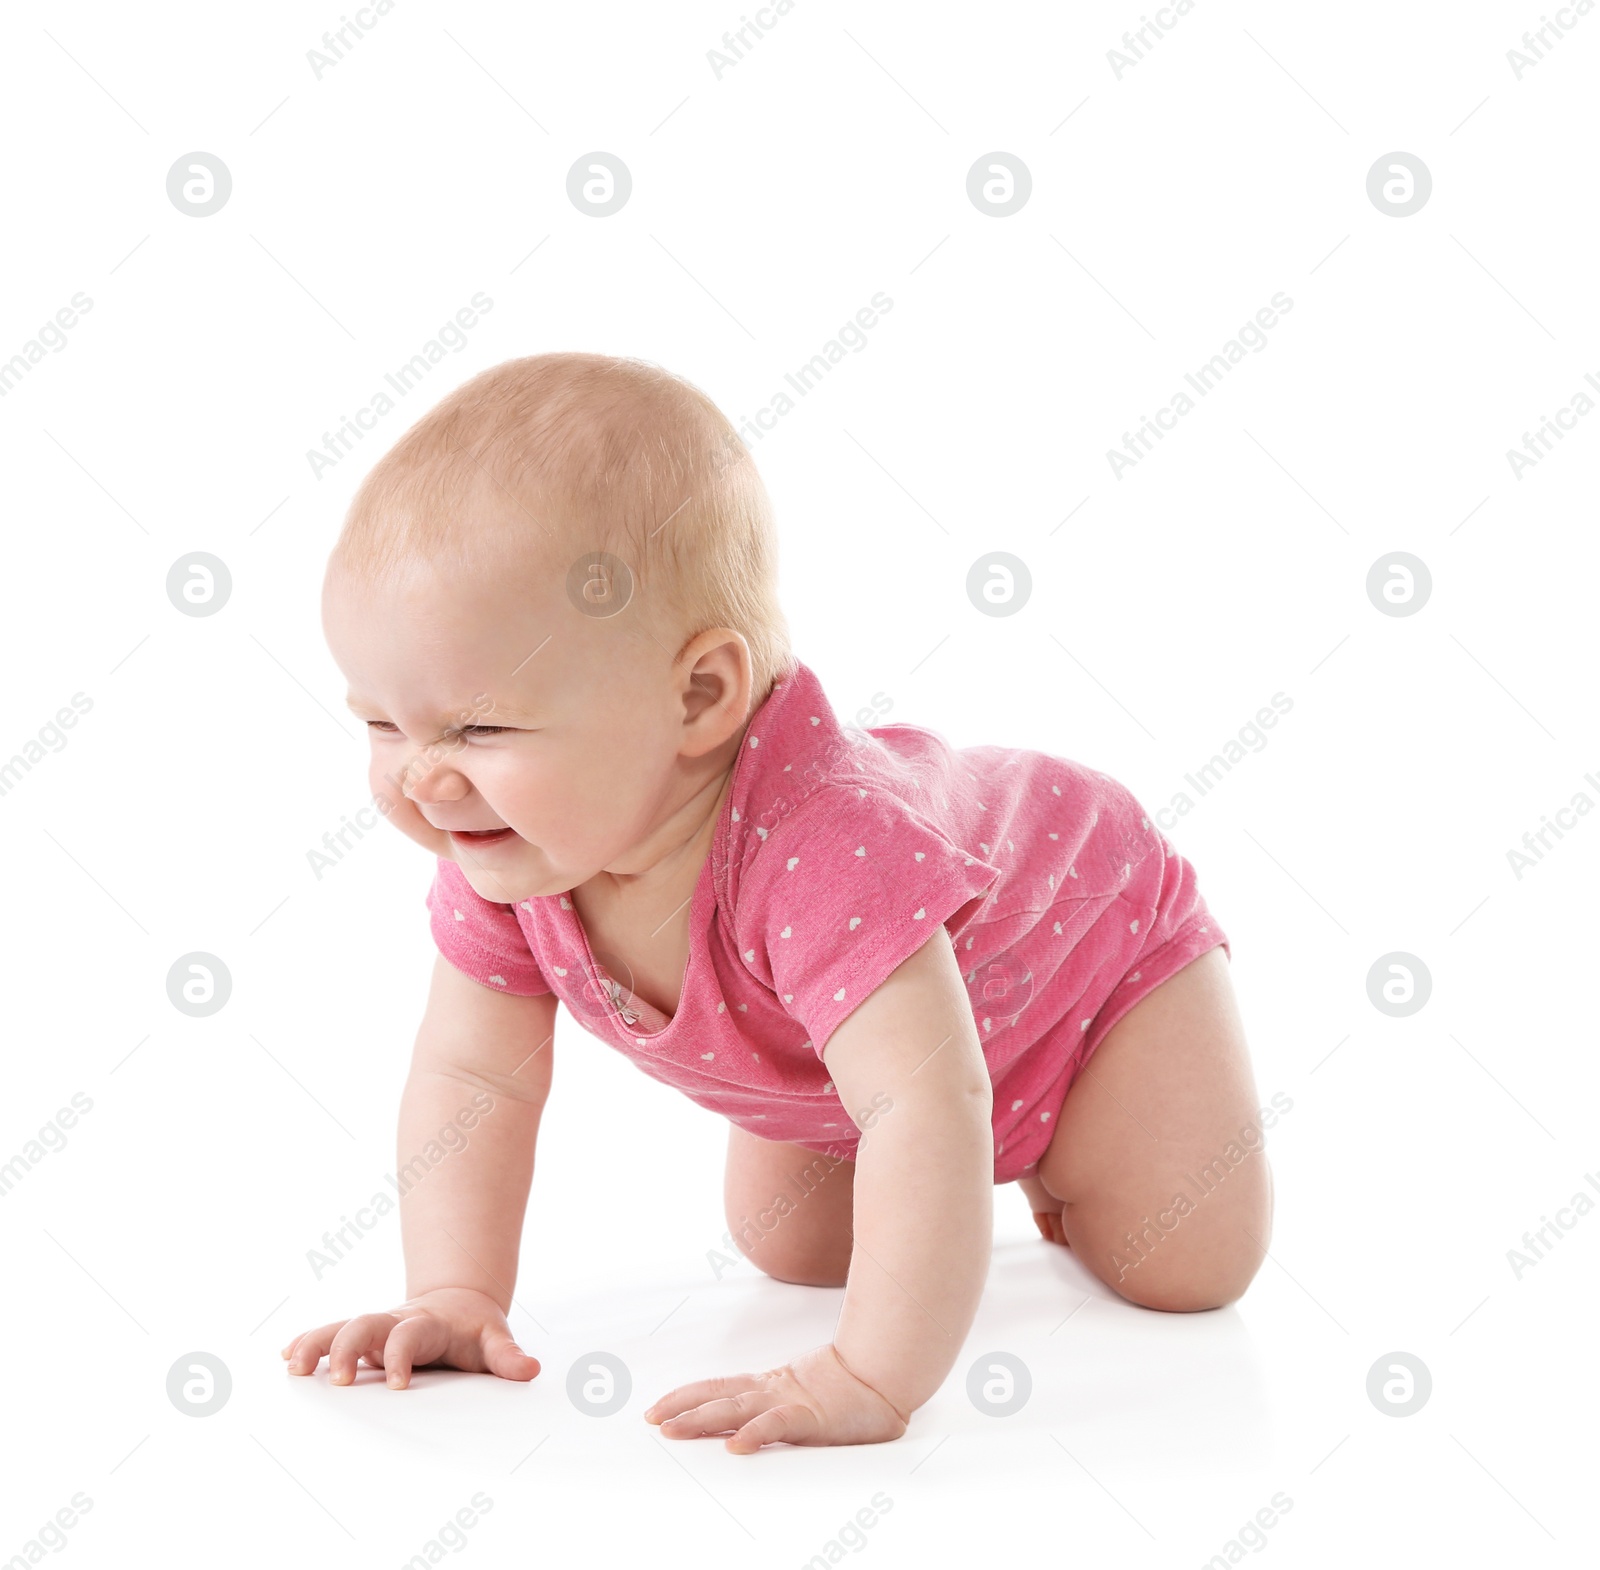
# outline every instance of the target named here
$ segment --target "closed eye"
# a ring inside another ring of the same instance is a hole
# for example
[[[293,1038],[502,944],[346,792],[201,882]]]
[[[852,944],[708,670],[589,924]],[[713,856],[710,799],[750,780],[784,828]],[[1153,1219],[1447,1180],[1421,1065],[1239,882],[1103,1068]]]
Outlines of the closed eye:
[[[485,736],[498,734],[513,728],[501,726],[475,725],[463,728],[454,734],[469,736]],[[370,720],[366,722],[370,731],[385,735],[399,735],[398,729],[393,722]]]

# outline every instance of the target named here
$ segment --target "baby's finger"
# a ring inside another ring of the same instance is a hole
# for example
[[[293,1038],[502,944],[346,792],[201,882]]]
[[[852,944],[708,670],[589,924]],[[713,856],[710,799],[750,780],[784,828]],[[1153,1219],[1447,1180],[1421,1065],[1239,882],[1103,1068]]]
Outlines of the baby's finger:
[[[431,1362],[448,1350],[449,1332],[441,1322],[429,1315],[418,1313],[395,1323],[382,1347],[382,1362],[386,1370],[388,1386],[392,1389],[407,1389],[414,1366]]]
[[[725,1448],[732,1453],[753,1453],[767,1443],[781,1442],[804,1444],[814,1439],[820,1430],[815,1414],[805,1407],[797,1405],[779,1405],[770,1408],[747,1422],[725,1441]]]
[[[662,1434],[673,1439],[687,1439],[739,1430],[765,1408],[774,1399],[762,1390],[747,1390],[736,1396],[711,1400],[662,1421],[660,1427]]]
[[[294,1374],[308,1374],[314,1372],[323,1355],[327,1353],[335,1337],[347,1321],[335,1321],[304,1333],[298,1337],[286,1354],[289,1359],[289,1373]]]
[[[752,1374],[740,1374],[697,1381],[676,1388],[655,1402],[643,1415],[647,1421],[658,1424],[714,1398],[735,1396],[757,1386],[758,1382]]]
[[[485,1332],[482,1350],[487,1370],[500,1377],[517,1381],[530,1381],[540,1372],[541,1366],[539,1360],[525,1353],[515,1342],[508,1330],[496,1329]]]
[[[358,1358],[363,1352],[380,1350],[396,1321],[394,1316],[387,1314],[368,1314],[349,1320],[334,1337],[328,1352],[330,1383],[347,1384],[354,1382]]]

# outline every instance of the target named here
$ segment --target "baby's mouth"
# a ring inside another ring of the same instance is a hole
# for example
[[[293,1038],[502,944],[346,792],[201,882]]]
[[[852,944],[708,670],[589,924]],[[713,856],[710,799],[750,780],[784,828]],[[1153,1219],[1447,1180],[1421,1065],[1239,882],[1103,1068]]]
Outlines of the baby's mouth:
[[[448,831],[453,839],[457,839],[476,845],[481,845],[495,843],[513,836],[515,831],[508,826],[500,829],[473,831]]]

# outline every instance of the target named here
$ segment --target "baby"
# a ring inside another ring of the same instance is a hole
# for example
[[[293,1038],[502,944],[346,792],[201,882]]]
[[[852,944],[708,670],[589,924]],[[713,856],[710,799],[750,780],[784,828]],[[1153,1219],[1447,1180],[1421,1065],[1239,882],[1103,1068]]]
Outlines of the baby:
[[[410,429],[364,480],[330,559],[324,590],[324,631],[371,741],[370,785],[393,823],[438,859],[427,901],[438,955],[399,1115],[399,1149],[415,1151],[470,1100],[478,1109],[468,1142],[400,1201],[408,1296],[398,1307],[306,1330],[283,1350],[291,1371],[350,1384],[362,1358],[404,1389],[415,1366],[442,1365],[527,1381],[540,1371],[507,1327],[559,1000],[588,1032],[729,1123],[726,1216],[740,1251],[781,1281],[846,1288],[832,1341],[767,1370],[701,1379],[664,1394],[643,1416],[672,1438],[727,1434],[727,1448],[893,1441],[948,1375],[974,1319],[990,1258],[994,1184],[1017,1182],[1042,1232],[1130,1302],[1173,1312],[1219,1307],[1245,1291],[1270,1240],[1272,1192],[1248,1054],[1229,978],[1230,949],[1185,860],[1115,779],[1060,756],[998,745],[954,749],[929,728],[841,724],[813,671],[791,654],[776,591],[776,541],[769,499],[745,447],[710,399],[677,377],[638,361],[564,352],[512,360],[470,379]]]

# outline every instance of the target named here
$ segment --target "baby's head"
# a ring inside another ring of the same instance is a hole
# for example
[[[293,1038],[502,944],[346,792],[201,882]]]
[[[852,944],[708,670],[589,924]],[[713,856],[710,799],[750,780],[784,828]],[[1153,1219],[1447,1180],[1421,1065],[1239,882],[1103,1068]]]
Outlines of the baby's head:
[[[708,810],[737,754],[750,715],[794,664],[776,591],[776,540],[769,499],[745,448],[715,405],[694,387],[648,363],[593,354],[554,353],[507,361],[467,381],[410,428],[363,480],[330,558],[323,593],[324,635],[349,684],[349,705],[371,733],[370,785],[394,824],[433,853],[455,859],[477,893],[501,903],[566,891],[604,871],[628,875],[654,866],[698,796]],[[488,842],[452,837],[451,830],[513,830]]]

